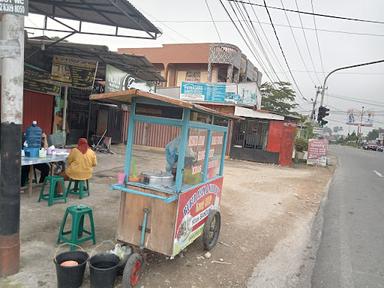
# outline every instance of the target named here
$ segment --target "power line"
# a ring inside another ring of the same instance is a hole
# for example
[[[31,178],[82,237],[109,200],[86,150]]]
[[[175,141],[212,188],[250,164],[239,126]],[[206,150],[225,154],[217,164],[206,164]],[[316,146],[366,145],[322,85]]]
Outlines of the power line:
[[[353,102],[365,104],[377,106],[384,107],[384,103],[376,103],[362,100],[355,98],[350,98],[327,93],[326,95],[329,97],[335,98],[350,102]]]
[[[313,60],[312,54],[311,54],[307,38],[306,34],[303,27],[303,22],[300,14],[298,14],[300,23],[302,30],[304,38],[306,45],[307,51],[310,58],[311,63],[314,70],[316,70],[316,67]],[[297,1],[298,0],[295,0],[295,4],[296,4],[297,11],[299,11],[299,7]],[[315,74],[317,81],[321,83],[321,82],[317,74]]]
[[[371,33],[363,32],[357,32],[341,30],[337,30],[327,29],[317,28],[317,31],[331,33],[335,33],[353,35],[363,36],[367,36],[384,37],[384,34]],[[211,23],[214,21],[210,20],[162,20],[156,21],[156,20],[151,22],[156,23],[177,23],[181,24],[186,23]],[[304,27],[292,26],[293,29],[302,29],[306,30],[315,31],[315,29],[311,27]],[[215,20],[216,23],[228,23],[232,21],[226,20]],[[288,28],[290,26],[283,24],[275,24],[276,27],[286,27]],[[262,24],[267,25],[272,25],[268,22],[259,21],[261,25]],[[253,9],[254,5],[250,5]],[[249,3],[247,4],[251,4],[253,3]],[[237,21],[235,20],[235,22],[239,22]]]
[[[235,28],[241,37],[247,47],[251,53],[255,58],[257,60],[258,58],[243,35],[238,27],[234,21],[231,15],[226,7],[222,1],[223,0],[219,0],[223,8],[230,19],[232,23],[235,27]],[[273,83],[273,80],[269,75],[266,69],[263,68],[265,74]]]
[[[285,10],[288,12],[298,13],[300,14],[311,15],[321,17],[336,19],[343,20],[360,22],[376,24],[384,24],[384,22],[382,21],[373,20],[356,18],[350,17],[340,16],[328,14],[323,14],[310,12],[297,10],[287,9],[282,8],[273,6],[267,6],[267,8],[278,10]],[[260,7],[265,7],[265,5],[255,3],[251,3],[250,5],[252,5]],[[239,0],[227,0],[233,2],[245,3],[249,4],[247,2]]]
[[[315,30],[316,34],[315,32],[317,42],[317,46],[318,46],[320,60],[321,66],[321,68],[323,72],[323,74],[325,74],[324,72],[324,68],[322,55],[320,47],[320,43],[319,41],[317,28],[316,19],[314,15],[313,18]],[[313,14],[315,14],[314,11],[314,9],[313,0],[311,0],[311,6]]]
[[[282,54],[290,74],[295,85],[298,91],[304,100],[308,101],[308,100],[302,93],[293,75],[282,47],[281,43],[274,25],[270,14],[267,6],[265,0],[264,1],[264,5],[268,15],[270,21],[276,38],[279,45],[280,50]]]
[[[273,49],[268,37],[262,25],[261,26],[261,22],[259,19],[253,6],[251,6],[254,16],[255,16],[259,26],[266,40],[271,52],[275,59],[277,63],[281,70],[283,70],[283,68],[274,50],[276,49]],[[284,72],[283,73],[286,79],[289,79],[288,75]],[[243,6],[246,11],[244,3]],[[249,0],[248,0],[249,2],[251,1]],[[268,24],[270,24],[269,22]]]
[[[247,21],[245,22],[247,25],[249,30],[253,36],[253,37],[259,45],[260,47],[260,49],[273,73],[275,75],[279,82],[281,81],[274,68],[265,49],[257,32],[254,26],[246,9],[244,9],[245,12],[249,20],[249,25]],[[238,3],[235,3],[235,5],[237,8],[237,9],[241,15],[242,19],[245,19],[245,16],[241,8]],[[245,4],[241,5],[245,8]]]
[[[288,15],[286,11],[284,11],[286,18],[287,21],[293,38],[295,43],[296,48],[299,54],[301,60],[304,66],[305,70],[309,71],[308,70],[308,69],[303,57],[303,56],[301,52],[295,35],[291,26],[291,24]],[[308,71],[308,75],[314,86],[316,86],[316,84],[312,77],[310,73]],[[285,8],[282,0],[280,0],[282,7]],[[320,81],[319,82],[320,84]]]
[[[210,8],[208,2],[208,0],[205,0],[205,3],[210,15],[212,21],[217,34],[220,42],[222,42],[219,32],[218,27],[217,29],[216,23],[214,19]]]

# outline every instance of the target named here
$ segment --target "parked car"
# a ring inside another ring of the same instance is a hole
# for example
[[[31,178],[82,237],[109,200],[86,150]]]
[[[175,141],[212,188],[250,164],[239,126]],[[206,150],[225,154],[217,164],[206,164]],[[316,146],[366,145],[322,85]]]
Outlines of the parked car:
[[[363,145],[363,149],[366,150],[372,150],[376,151],[378,147],[378,145],[370,143],[367,143]]]

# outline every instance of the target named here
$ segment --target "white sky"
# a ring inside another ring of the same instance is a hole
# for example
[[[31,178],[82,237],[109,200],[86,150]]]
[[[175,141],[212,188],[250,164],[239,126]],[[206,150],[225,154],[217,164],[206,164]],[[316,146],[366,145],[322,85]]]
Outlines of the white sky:
[[[163,35],[156,40],[146,40],[77,35],[71,37],[67,40],[74,42],[108,45],[111,50],[115,50],[120,47],[143,47],[160,46],[165,43],[210,42],[220,42],[213,25],[204,0],[131,0],[130,2],[159,28],[163,31]],[[316,17],[317,28],[327,30],[339,30],[357,33],[381,34],[382,36],[355,35],[318,31],[321,53],[326,73],[338,67],[377,60],[384,59],[384,24],[373,24]],[[327,95],[324,102],[331,108],[331,114],[328,118],[345,123],[346,113],[333,111],[345,111],[349,109],[361,109],[362,105],[367,110],[376,111],[374,127],[384,127],[384,63],[375,65],[337,72],[329,78],[327,85],[329,94],[350,98],[356,98],[369,103],[362,103],[347,101]],[[270,9],[271,16],[294,76],[304,96],[309,99],[314,97],[316,90],[300,58],[289,27],[278,26],[288,24],[284,12]],[[313,0],[315,12],[320,13],[374,20],[384,21],[384,0],[368,0],[364,1],[352,0]],[[275,70],[282,80],[292,81],[288,76],[287,70],[271,26],[265,9],[261,7],[254,7],[256,14],[262,23],[267,23],[262,25],[283,69],[279,65],[273,56],[258,24],[251,8],[247,5],[248,11]],[[248,49],[227,16],[221,5],[219,0],[208,0],[213,16],[216,21],[222,41],[237,45],[258,68],[262,70],[259,64]],[[317,78],[322,82],[324,78],[322,72],[315,31],[311,30],[305,30],[315,68],[312,66],[301,29],[294,28],[293,30],[306,65],[317,85],[321,85]],[[308,114],[312,104],[304,101],[298,94],[297,101],[301,106],[299,109],[302,114]],[[291,26],[300,27],[299,14],[287,12]],[[300,10],[311,12],[311,0],[297,0]],[[314,28],[313,16],[301,15],[304,27]],[[344,127],[345,132],[354,131],[354,127],[348,127],[339,122],[329,121],[328,127],[339,125]],[[295,0],[282,0],[285,8],[296,9]],[[37,24],[38,18],[29,16],[25,24],[33,26]],[[281,0],[268,0],[267,5],[281,7]],[[254,3],[263,4],[262,0],[249,0]],[[34,36],[42,35],[40,31],[34,30]],[[231,12],[227,0],[222,0]],[[264,72],[263,82],[268,80]],[[371,128],[364,128],[366,134]],[[53,36],[53,33],[46,33],[47,36]]]

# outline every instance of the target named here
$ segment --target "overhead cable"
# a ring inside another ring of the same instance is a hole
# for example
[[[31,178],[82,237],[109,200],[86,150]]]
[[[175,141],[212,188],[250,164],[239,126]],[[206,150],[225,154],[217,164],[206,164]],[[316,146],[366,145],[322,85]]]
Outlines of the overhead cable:
[[[230,19],[235,28],[244,42],[247,47],[251,53],[255,58],[255,59],[259,59],[258,58],[253,50],[247,41],[238,27],[234,21],[231,15],[226,7],[222,1],[223,0],[219,0],[223,8]],[[266,76],[273,82],[273,80],[269,75],[266,69],[263,69]]]
[[[264,6],[266,10],[270,21],[276,38],[279,45],[279,47],[285,61],[286,65],[288,69],[292,79],[295,85],[297,90],[304,100],[309,101],[302,93],[293,75],[287,60],[286,56],[282,47],[281,43],[274,25],[270,14],[265,0],[264,1]]]
[[[211,18],[213,24],[217,34],[220,42],[222,42],[222,40],[220,36],[220,34],[215,21],[212,14],[211,10],[208,3],[208,0],[205,0],[205,3]]]
[[[267,6],[267,8],[271,9],[280,10],[280,11],[284,10],[288,12],[298,13],[307,15],[311,15],[321,17],[336,19],[343,20],[360,22],[376,24],[384,24],[384,21],[381,21],[364,19],[349,17],[341,16],[326,14],[315,13],[304,11],[300,11],[290,9],[286,9],[279,7],[271,6]],[[227,0],[229,1],[250,4],[245,1],[237,0]],[[264,5],[255,3],[251,3],[250,5],[261,7],[264,7]]]
[[[303,64],[305,70],[307,71],[309,70],[306,64],[302,54],[299,47],[297,40],[290,22],[288,15],[286,11],[284,11],[286,19],[288,23],[293,39],[297,50],[300,57],[301,61]],[[309,72],[307,73],[314,86],[316,86],[316,84],[311,74]],[[282,7],[285,8],[282,0],[280,0]],[[320,80],[319,83],[321,83]]]
[[[323,74],[325,74],[324,69],[323,60],[320,45],[318,34],[316,20],[316,18],[313,14],[313,19],[315,30],[316,39],[319,52],[320,61],[321,65],[321,68],[323,72]],[[312,11],[314,14],[314,9],[313,0],[311,0],[311,5]]]

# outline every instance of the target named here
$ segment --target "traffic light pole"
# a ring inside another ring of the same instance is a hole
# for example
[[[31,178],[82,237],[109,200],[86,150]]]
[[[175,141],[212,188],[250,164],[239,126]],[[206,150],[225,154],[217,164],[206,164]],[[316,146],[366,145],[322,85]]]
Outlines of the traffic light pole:
[[[321,87],[314,87],[317,88],[315,99],[313,103],[313,107],[312,110],[310,117],[310,119],[314,121],[315,119],[316,121],[315,112],[318,96],[320,93],[320,89],[323,87],[319,86]]]
[[[321,99],[320,106],[323,106],[324,98],[326,83],[330,75],[338,71],[348,69],[364,66],[376,64],[384,62],[384,58],[383,60],[381,60],[370,62],[363,63],[347,66],[341,67],[334,70],[327,74],[324,80],[324,82],[322,88]]]

